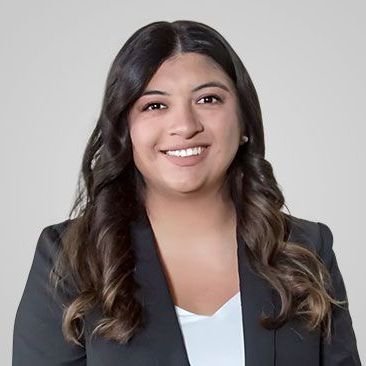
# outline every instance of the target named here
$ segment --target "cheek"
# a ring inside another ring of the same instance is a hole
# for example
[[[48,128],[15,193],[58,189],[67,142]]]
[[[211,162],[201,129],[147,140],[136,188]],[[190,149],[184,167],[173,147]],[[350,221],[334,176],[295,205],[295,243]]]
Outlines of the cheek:
[[[154,149],[156,138],[154,129],[150,128],[148,123],[142,119],[140,119],[135,116],[131,115],[129,121],[129,132],[132,145],[132,151],[134,163],[141,172],[145,172],[151,164],[149,163],[153,157]]]
[[[130,135],[132,144],[133,156],[136,166],[142,166],[146,162],[147,166],[148,165],[147,161],[151,161],[156,158],[157,151],[156,146],[158,139],[157,133],[156,129],[152,129],[144,124],[135,125],[130,128]]]
[[[145,125],[141,123],[139,124],[135,123],[130,129],[130,135],[132,144],[135,150],[144,150],[148,147],[152,145],[154,140],[154,131],[150,129]]]
[[[225,148],[225,150],[236,149],[236,145],[239,143],[240,135],[240,127],[239,122],[234,116],[231,120],[227,118],[224,122],[216,125],[215,132],[216,137],[219,145]]]

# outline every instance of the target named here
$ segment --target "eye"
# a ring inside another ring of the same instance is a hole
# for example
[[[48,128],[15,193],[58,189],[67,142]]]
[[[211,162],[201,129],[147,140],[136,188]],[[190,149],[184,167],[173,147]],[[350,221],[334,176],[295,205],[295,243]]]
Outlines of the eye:
[[[217,95],[207,95],[209,96],[205,96],[200,99],[201,101],[201,99],[206,101],[208,100],[212,100],[212,98],[216,99],[220,104],[223,101],[222,98]],[[208,104],[206,103],[197,103],[200,104]],[[207,103],[210,104],[217,104],[215,103]]]
[[[142,108],[142,111],[150,110],[163,109],[161,108],[155,108],[157,106],[161,106],[164,104],[157,102],[153,102],[155,103],[150,103],[146,105]],[[150,108],[152,105],[154,108]]]

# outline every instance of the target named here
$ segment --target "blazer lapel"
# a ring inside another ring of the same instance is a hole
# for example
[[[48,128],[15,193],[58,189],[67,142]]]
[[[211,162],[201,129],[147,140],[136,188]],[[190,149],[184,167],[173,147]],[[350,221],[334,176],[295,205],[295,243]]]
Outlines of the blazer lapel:
[[[131,239],[134,246],[136,257],[136,261],[135,278],[140,286],[137,296],[145,308],[147,317],[147,326],[144,331],[144,337],[148,343],[146,346],[150,348],[149,352],[154,360],[154,365],[165,366],[177,365],[186,366],[190,365],[185,347],[184,340],[175,310],[174,305],[167,281],[154,242],[154,234],[145,210],[144,213],[137,222],[132,223],[131,229]]]
[[[262,327],[260,323],[260,318],[263,313],[272,317],[275,310],[273,298],[273,293],[268,283],[260,277],[251,269],[246,252],[246,245],[244,240],[237,231],[238,255],[241,296],[242,316],[245,351],[245,366],[270,366],[275,364],[275,330],[268,330]]]
[[[131,236],[135,251],[136,261],[135,277],[140,286],[137,296],[147,311],[147,326],[144,333],[148,341],[152,357],[157,365],[175,365],[186,366],[190,365],[182,331],[181,330],[168,284],[167,278],[165,277],[155,244],[153,230],[145,210],[138,220],[131,225]],[[237,231],[238,256],[242,311],[242,321],[244,333],[245,361],[245,366],[269,366],[274,365],[275,349],[275,330],[265,330],[259,322],[262,311],[269,315],[273,315],[274,309],[272,291],[268,283],[257,275],[251,270],[246,253],[246,244]]]

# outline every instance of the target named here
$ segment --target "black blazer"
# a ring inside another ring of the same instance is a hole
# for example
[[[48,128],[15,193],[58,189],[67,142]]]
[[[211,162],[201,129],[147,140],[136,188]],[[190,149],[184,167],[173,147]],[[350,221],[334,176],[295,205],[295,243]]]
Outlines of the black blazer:
[[[32,265],[22,297],[15,317],[13,340],[13,366],[85,366],[186,366],[190,365],[186,351],[183,337],[165,275],[153,241],[153,231],[145,211],[142,217],[131,225],[132,244],[135,249],[137,261],[135,277],[142,287],[138,293],[138,298],[146,308],[149,319],[148,326],[132,340],[129,345],[122,345],[97,337],[89,338],[93,322],[102,315],[96,310],[85,318],[85,348],[68,344],[64,341],[61,330],[62,310],[58,303],[50,296],[47,287],[48,273],[53,263],[60,241],[60,237],[69,220],[45,227],[39,237]],[[296,321],[290,321],[277,330],[266,330],[259,325],[259,316],[263,310],[270,314],[277,310],[275,296],[268,283],[251,271],[248,263],[243,240],[237,234],[239,270],[242,309],[246,366],[352,366],[361,365],[357,349],[356,341],[348,308],[343,309],[335,308],[333,315],[333,338],[331,344],[326,344],[318,331],[309,332]],[[323,260],[330,271],[334,285],[337,299],[346,300],[346,293],[343,280],[332,248],[333,236],[328,226],[322,223],[309,221],[291,216],[292,222],[289,240],[298,240],[314,248]]]

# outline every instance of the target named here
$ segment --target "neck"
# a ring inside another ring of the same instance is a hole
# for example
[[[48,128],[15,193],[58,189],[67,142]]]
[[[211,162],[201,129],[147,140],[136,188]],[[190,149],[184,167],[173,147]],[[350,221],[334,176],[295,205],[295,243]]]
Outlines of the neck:
[[[186,248],[184,249],[200,250],[210,246],[211,251],[215,247],[220,251],[223,247],[223,241],[234,241],[236,233],[236,218],[234,205],[227,193],[217,192],[211,192],[206,194],[192,195],[188,195],[184,197],[175,197],[169,196],[155,192],[150,192],[146,196],[145,207],[155,235],[159,245],[169,249]]]

